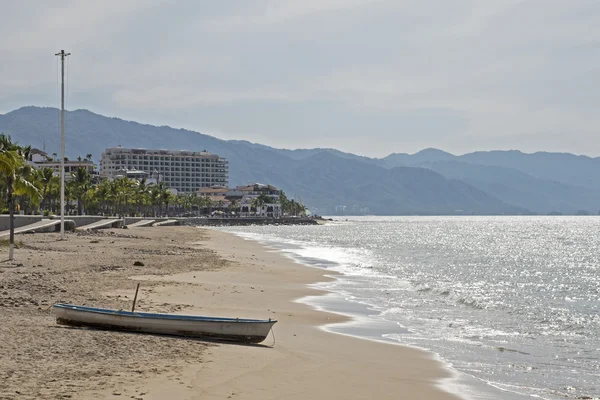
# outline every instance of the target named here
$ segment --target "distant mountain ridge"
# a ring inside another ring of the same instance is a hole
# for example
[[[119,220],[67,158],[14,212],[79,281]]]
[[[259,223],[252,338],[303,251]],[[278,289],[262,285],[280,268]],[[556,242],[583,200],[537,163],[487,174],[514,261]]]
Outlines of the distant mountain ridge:
[[[349,213],[367,207],[370,213],[394,215],[415,214],[518,214],[558,212],[568,214],[587,212],[596,213],[600,207],[600,159],[566,153],[543,153],[526,154],[518,151],[475,152],[458,156],[436,149],[425,149],[415,154],[395,153],[381,159],[362,156],[331,149],[280,149],[240,140],[222,140],[212,136],[188,130],[154,126],[104,116],[85,110],[67,111],[67,131],[66,152],[71,158],[91,153],[96,161],[105,148],[115,146],[150,148],[205,150],[227,157],[230,163],[230,184],[235,185],[256,182],[271,183],[282,188],[290,195],[301,199],[306,205],[322,214]],[[20,143],[46,150],[50,154],[59,150],[59,109],[27,106],[0,116],[0,131],[10,134]]]

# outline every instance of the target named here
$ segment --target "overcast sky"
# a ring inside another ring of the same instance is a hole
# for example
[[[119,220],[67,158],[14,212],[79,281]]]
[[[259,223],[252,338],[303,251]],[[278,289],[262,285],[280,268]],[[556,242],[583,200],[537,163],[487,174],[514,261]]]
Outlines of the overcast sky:
[[[98,113],[146,123],[192,129],[226,139],[243,139],[284,148],[331,147],[369,156],[383,156],[393,152],[414,152],[430,146],[456,153],[493,149],[548,150],[600,156],[600,0],[178,0],[28,1],[0,0],[1,19],[0,28],[0,114],[27,105],[60,106],[57,94],[57,50],[71,51],[68,66],[68,109],[85,108]]]

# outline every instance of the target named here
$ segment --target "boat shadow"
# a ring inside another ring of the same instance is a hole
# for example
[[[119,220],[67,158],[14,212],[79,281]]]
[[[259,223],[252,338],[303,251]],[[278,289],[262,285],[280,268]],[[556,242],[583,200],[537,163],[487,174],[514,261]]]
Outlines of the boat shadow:
[[[210,337],[197,337],[173,335],[142,332],[135,332],[126,330],[110,329],[95,327],[60,325],[53,325],[49,328],[61,329],[78,330],[112,332],[120,334],[133,335],[139,335],[159,337],[196,342],[233,345],[245,347],[265,348],[270,349],[274,347],[274,343],[270,345],[259,343],[249,343],[232,340],[214,338]]]

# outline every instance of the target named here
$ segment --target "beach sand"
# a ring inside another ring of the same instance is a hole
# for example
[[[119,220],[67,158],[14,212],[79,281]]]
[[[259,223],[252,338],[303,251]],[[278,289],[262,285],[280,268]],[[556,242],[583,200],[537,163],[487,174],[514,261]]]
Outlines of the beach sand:
[[[301,265],[256,243],[224,232],[187,227],[161,227],[69,234],[67,241],[59,241],[55,233],[17,236],[21,244],[16,253],[16,263],[0,263],[0,399],[113,399],[118,398],[155,399],[455,399],[435,384],[450,374],[427,353],[416,349],[325,332],[320,326],[346,320],[343,316],[317,311],[295,299],[320,293],[307,285],[329,279],[322,270]],[[279,320],[274,329],[276,344],[271,336],[261,345],[238,345],[160,336],[69,328],[56,325],[48,306],[55,302],[69,302],[99,307],[130,308],[136,282],[142,282],[136,310],[236,317],[271,318]],[[145,266],[133,267],[134,261],[142,261]]]

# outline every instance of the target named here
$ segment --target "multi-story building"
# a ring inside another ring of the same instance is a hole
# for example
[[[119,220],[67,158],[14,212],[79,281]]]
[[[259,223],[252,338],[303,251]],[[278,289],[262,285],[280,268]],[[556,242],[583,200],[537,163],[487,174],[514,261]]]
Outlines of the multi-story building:
[[[263,216],[278,218],[282,216],[281,206],[279,200],[280,190],[273,186],[256,183],[252,183],[245,186],[238,186],[232,189],[224,186],[215,186],[203,188],[197,191],[197,196],[205,196],[210,198],[214,202],[221,200],[229,204],[232,200],[238,203],[240,217],[241,216],[247,217],[252,215]],[[268,201],[261,206],[259,210],[253,210],[252,201],[262,195],[264,195]]]
[[[210,187],[214,185],[226,186],[228,182],[228,162],[225,158],[204,151],[198,152],[189,151],[155,150],[116,147],[107,149],[102,153],[100,167],[100,176],[107,178],[113,178],[120,175],[124,175],[124,171],[131,170],[145,171],[149,177],[154,178],[159,182],[164,182],[169,188],[174,189],[178,192],[194,192],[203,187]]]
[[[280,190],[273,186],[256,183],[252,183],[245,186],[238,186],[228,194],[232,197],[239,194],[242,194],[240,201],[240,216],[249,216],[252,212],[252,201],[261,195],[265,195],[270,201],[262,205],[263,206],[256,211],[258,215],[278,218],[282,216],[282,212],[279,199]]]
[[[32,149],[29,156],[29,162],[37,169],[42,169],[47,167],[52,169],[55,175],[60,175],[61,162],[48,156],[48,154],[38,149]],[[82,168],[86,170],[93,178],[98,179],[98,173],[96,169],[97,166],[89,159],[82,159],[74,160],[76,161],[65,159],[64,165],[65,171],[65,180],[69,180],[72,179],[72,174],[76,172],[76,170]]]

